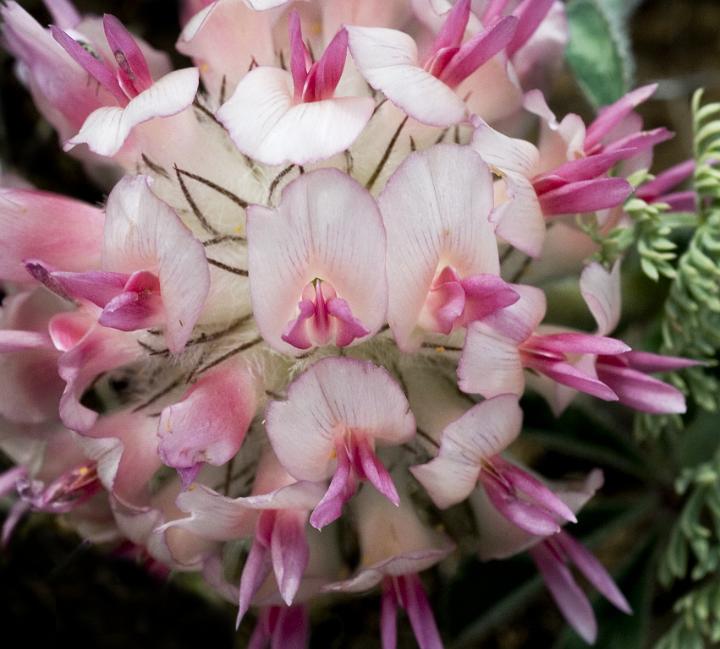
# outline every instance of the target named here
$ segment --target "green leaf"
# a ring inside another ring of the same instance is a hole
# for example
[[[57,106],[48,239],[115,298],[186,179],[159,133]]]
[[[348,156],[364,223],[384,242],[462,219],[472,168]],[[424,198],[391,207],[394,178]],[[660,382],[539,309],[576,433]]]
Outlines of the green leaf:
[[[628,92],[632,84],[634,69],[631,53],[624,27],[624,15],[610,7],[610,3],[599,0],[571,0],[567,6],[570,40],[566,54],[567,59],[583,91],[593,106],[598,107],[612,103]]]

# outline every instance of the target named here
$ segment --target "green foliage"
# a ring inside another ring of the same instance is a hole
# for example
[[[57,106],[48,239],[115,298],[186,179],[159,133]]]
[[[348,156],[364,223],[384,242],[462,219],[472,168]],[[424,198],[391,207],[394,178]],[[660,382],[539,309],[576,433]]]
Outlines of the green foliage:
[[[702,95],[700,90],[693,99],[694,133],[694,153],[697,165],[694,180],[695,189],[698,195],[700,223],[686,251],[679,261],[676,278],[671,287],[666,305],[662,329],[663,341],[663,352],[699,358],[713,359],[720,349],[720,171],[714,167],[714,160],[720,159],[720,103],[701,105]],[[695,402],[704,409],[714,411],[718,409],[718,382],[703,368],[694,368],[686,372],[689,391]]]
[[[632,85],[634,70],[634,65],[625,26],[626,21],[633,7],[616,0],[570,0],[566,8],[569,23],[570,39],[566,54],[568,62],[575,74],[579,84],[589,101],[596,107],[612,103],[626,93]]]
[[[698,197],[699,224],[678,264],[665,307],[662,325],[662,352],[714,360],[720,349],[720,174],[713,161],[720,159],[720,103],[702,105],[702,91],[693,97],[695,177],[694,184]],[[668,587],[678,580],[690,580],[698,585],[677,601],[674,608],[678,619],[657,645],[657,649],[698,649],[720,642],[720,449],[716,443],[713,459],[682,470],[675,486],[677,493],[685,498],[683,509],[671,532],[659,571],[660,582]],[[683,380],[675,379],[697,406],[708,411],[717,411],[719,404],[718,382],[707,367],[697,367],[683,372]],[[644,417],[640,428],[645,434],[656,435],[670,429],[681,430],[683,421]]]
[[[689,494],[682,511],[671,533],[667,548],[660,565],[659,577],[662,584],[668,586],[675,580],[689,577],[696,581],[704,578],[717,572],[720,565],[720,453],[712,460],[692,468],[685,468],[676,482],[675,488],[679,495]]]
[[[643,273],[655,282],[662,276],[671,279],[675,277],[676,273],[672,263],[676,258],[676,244],[668,238],[672,231],[672,226],[663,218],[668,210],[668,206],[663,204],[650,204],[634,196],[626,203],[625,210],[635,223],[637,232],[637,248]]]
[[[698,224],[684,253],[679,257],[664,310],[662,322],[662,353],[708,360],[707,365],[688,369],[670,378],[672,382],[690,397],[695,404],[705,410],[716,412],[720,403],[720,383],[709,370],[720,349],[720,171],[715,168],[714,159],[720,159],[720,102],[701,106],[702,94],[699,90],[693,99],[695,172],[694,186],[698,196]],[[640,416],[636,423],[636,429],[642,437],[656,437],[663,432],[677,432],[683,427],[679,417],[662,417]],[[651,237],[645,244],[652,250],[659,250]],[[664,248],[662,229],[653,231],[660,236],[660,249]],[[654,236],[651,226],[649,237]]]
[[[683,597],[676,602],[674,609],[679,618],[671,629],[656,645],[656,649],[705,649],[710,643],[714,645],[720,642],[720,580],[715,580]]]
[[[694,214],[671,213],[669,205],[662,203],[649,203],[636,196],[632,196],[623,206],[623,211],[631,219],[631,225],[623,224],[605,233],[596,222],[580,224],[584,230],[598,246],[598,251],[593,258],[609,268],[633,246],[637,249],[642,272],[653,281],[658,281],[661,276],[670,279],[677,277],[674,263],[677,258],[677,244],[671,238],[676,230],[697,224],[697,220]],[[638,171],[627,180],[635,187],[655,178],[645,171]]]

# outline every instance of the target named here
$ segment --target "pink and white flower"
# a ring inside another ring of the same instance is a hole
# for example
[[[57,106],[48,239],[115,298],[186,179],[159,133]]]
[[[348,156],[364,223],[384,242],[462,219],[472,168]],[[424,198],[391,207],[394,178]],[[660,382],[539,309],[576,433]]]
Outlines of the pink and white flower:
[[[105,212],[101,269],[84,272],[67,272],[51,269],[43,259],[25,259],[25,266],[30,275],[63,297],[85,300],[102,309],[97,321],[102,325],[123,331],[133,331],[164,324],[167,344],[171,351],[177,353],[184,347],[202,310],[210,285],[209,271],[203,248],[171,208],[152,193],[149,177],[125,177],[118,183],[109,197]],[[182,250],[185,257],[178,257],[177,251]]]
[[[459,0],[452,8],[426,56],[421,61],[414,39],[402,31],[373,27],[348,27],[349,45],[355,63],[370,86],[379,91],[413,118],[425,124],[440,127],[452,126],[466,119],[468,107],[473,110],[472,97],[468,106],[463,98],[468,89],[463,81],[471,82],[473,74],[512,41],[518,22],[514,17],[500,18],[463,43],[471,12],[471,0]]]
[[[558,383],[607,401],[617,401],[619,396],[597,377],[591,365],[573,363],[575,355],[601,355],[611,357],[630,351],[630,347],[621,341],[599,335],[572,332],[552,333],[538,329],[546,311],[545,295],[540,289],[528,286],[512,285],[521,298],[513,305],[470,326],[458,368],[458,385],[463,391],[481,394],[487,398],[507,393],[521,395],[525,386],[524,368],[545,376]]]
[[[669,384],[647,375],[658,372],[668,372],[697,366],[702,363],[696,360],[637,351],[629,351],[619,355],[599,355],[595,357],[595,371],[599,379],[616,393],[620,402],[638,411],[657,414],[664,413],[682,414],[686,411],[685,398],[681,391]],[[611,333],[618,326],[621,310],[621,300],[619,263],[609,272],[596,262],[585,267],[580,279],[581,292],[597,323],[599,335]]]
[[[231,460],[239,451],[257,408],[257,391],[256,382],[246,367],[239,363],[229,361],[204,375],[187,391],[180,401],[167,407],[162,411],[158,427],[159,446],[158,453],[165,464],[177,469],[185,486],[193,481],[205,462],[219,467]]]
[[[579,542],[566,532],[561,531],[545,538],[532,535],[513,524],[499,513],[482,490],[478,490],[471,496],[471,503],[480,528],[479,551],[481,560],[502,559],[527,550],[534,561],[546,585],[564,617],[586,642],[593,644],[597,634],[597,622],[588,598],[575,581],[569,568],[569,564],[574,564],[592,586],[619,610],[627,614],[632,614],[629,604],[601,563]],[[555,489],[555,494],[573,513],[578,513],[603,484],[603,473],[597,469],[588,474],[583,481],[560,483]]]
[[[513,304],[518,298],[517,293],[500,279],[497,245],[490,219],[493,203],[491,174],[487,166],[470,148],[451,145],[437,145],[428,150],[410,155],[392,177],[378,200],[388,238],[387,266],[389,297],[388,322],[399,346],[406,350],[417,348],[424,332],[447,334]]]
[[[335,92],[343,73],[347,51],[347,33],[344,29],[338,32],[316,63],[311,62],[310,55],[303,41],[299,14],[295,11],[290,18],[290,72],[277,68],[261,66],[251,71],[241,80],[232,96],[218,111],[217,117],[227,128],[231,138],[241,152],[265,164],[276,165],[288,162],[300,165],[328,158],[347,149],[359,135],[370,118],[375,105],[370,97],[336,97]]]
[[[298,480],[320,481],[333,477],[326,493],[313,511],[310,521],[315,528],[322,528],[338,518],[344,505],[354,494],[360,480],[367,480],[393,504],[399,505],[399,497],[391,476],[377,455],[376,446],[380,444],[394,446],[407,442],[415,435],[415,421],[403,391],[385,370],[368,362],[339,358],[332,358],[317,362],[289,386],[287,401],[272,401],[266,412],[267,433],[277,457],[288,472]]]
[[[102,210],[86,203],[51,193],[25,189],[3,188],[0,192],[0,279],[22,283],[31,281],[24,264],[26,259],[41,259],[50,266],[76,272],[97,268],[100,264],[105,218]]]
[[[599,239],[628,219],[629,195],[680,210],[710,207],[693,193],[673,189],[695,171],[693,161],[680,164],[635,188],[626,178],[650,163],[654,146],[671,137],[667,129],[644,130],[636,108],[653,94],[654,86],[640,87],[603,109],[588,126],[575,114],[558,121],[543,96],[569,42],[564,3],[554,0],[180,0],[183,31],[176,46],[196,67],[170,72],[169,59],[130,34],[114,16],[83,17],[68,0],[44,0],[55,25],[45,30],[14,1],[1,4],[3,42],[17,60],[17,73],[65,144],[109,194],[104,208],[40,191],[0,169],[0,450],[16,464],[0,474],[0,496],[12,502],[0,541],[6,542],[15,524],[30,510],[60,515],[88,541],[114,542],[115,555],[132,558],[163,579],[173,570],[199,572],[208,586],[238,607],[238,625],[254,606],[256,624],[248,646],[305,649],[314,600],[335,593],[380,592],[380,644],[396,649],[398,608],[404,608],[420,649],[443,649],[421,572],[432,570],[443,580],[454,551],[476,550],[483,561],[528,551],[569,623],[589,642],[598,634],[593,610],[570,572],[572,564],[617,608],[629,613],[629,605],[601,564],[563,528],[603,483],[599,470],[577,485],[550,484],[534,472],[534,446],[521,441],[525,389],[540,392],[557,415],[581,392],[652,414],[685,412],[684,394],[651,374],[689,369],[703,361],[637,351],[610,335],[621,323],[620,261],[611,270],[588,261]],[[598,324],[594,333],[555,326],[558,289],[577,303],[572,277],[580,275],[580,293]],[[535,114],[541,118],[539,138],[521,140]],[[129,174],[110,187],[121,167]]]
[[[465,500],[472,492],[479,480],[493,505],[502,515],[517,526],[531,534],[543,536],[558,532],[560,528],[558,521],[575,521],[575,517],[563,502],[538,480],[523,470],[500,457],[500,453],[506,449],[520,433],[522,416],[516,397],[509,395],[501,395],[485,401],[468,410],[464,415],[443,430],[438,456],[427,464],[411,467],[411,472],[425,488],[438,507],[445,508]]]
[[[442,649],[442,643],[428,599],[418,574],[441,561],[454,549],[452,542],[442,534],[427,528],[419,519],[403,488],[400,507],[396,509],[376,492],[365,490],[360,494],[354,507],[357,515],[359,537],[361,552],[361,563],[355,575],[347,580],[330,584],[324,589],[334,592],[362,592],[381,584],[381,640],[384,649],[395,649],[397,641],[397,610],[399,606],[406,611],[419,646],[423,649]]]
[[[239,600],[238,625],[247,612],[255,596],[272,570],[281,596],[286,605],[290,606],[298,592],[309,558],[309,549],[305,530],[310,510],[321,500],[324,491],[323,484],[304,481],[296,482],[281,466],[272,451],[267,450],[259,462],[252,495],[233,499],[222,495],[203,485],[194,485],[177,498],[179,509],[191,514],[189,518],[181,518],[166,525],[164,529],[180,528],[206,539],[220,541],[249,537],[254,539],[242,572],[238,594]]]
[[[539,172],[546,173],[567,162],[600,154],[611,154],[630,149],[631,155],[624,155],[624,159],[631,159],[635,164],[626,166],[626,171],[650,167],[653,146],[672,138],[673,134],[664,127],[648,131],[642,131],[642,118],[633,110],[653,95],[657,86],[652,84],[633,90],[612,104],[601,109],[596,119],[587,126],[577,114],[568,114],[560,122],[548,106],[542,93],[536,89],[527,93],[524,105],[528,111],[540,117],[541,131],[539,146],[541,153]]]
[[[387,305],[387,292],[385,274],[385,233],[375,201],[358,183],[335,170],[320,170],[303,175],[285,188],[279,206],[275,209],[252,205],[248,210],[249,272],[254,315],[259,329],[266,341],[279,351],[296,354],[312,347],[330,344],[345,347],[376,332],[384,324]]]
[[[65,143],[65,148],[70,149],[80,144],[86,144],[94,153],[112,157],[120,151],[134,127],[153,119],[172,116],[188,108],[192,103],[198,88],[199,76],[196,67],[171,72],[154,82],[148,62],[142,50],[134,38],[115,16],[107,14],[103,17],[103,28],[112,56],[112,62],[91,53],[71,34],[57,27],[50,27],[53,36],[70,57],[114,99],[114,105],[104,104],[89,114],[78,133]]]
[[[607,172],[620,161],[635,154],[636,148],[624,148],[570,160],[545,173],[538,173],[542,166],[542,156],[534,145],[526,141],[509,137],[493,129],[481,119],[475,118],[472,146],[493,169],[503,177],[502,193],[507,197],[496,207],[492,217],[498,236],[534,258],[540,254],[545,234],[545,221],[558,216],[595,211],[621,205],[633,191],[626,179],[606,176]]]

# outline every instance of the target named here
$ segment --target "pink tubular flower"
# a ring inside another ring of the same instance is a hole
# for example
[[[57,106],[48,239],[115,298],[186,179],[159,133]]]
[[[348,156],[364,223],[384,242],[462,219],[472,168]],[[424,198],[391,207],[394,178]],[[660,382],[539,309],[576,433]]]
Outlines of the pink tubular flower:
[[[280,595],[287,606],[291,605],[299,589],[309,558],[309,549],[305,531],[309,512],[322,498],[324,489],[321,484],[302,481],[297,483],[283,469],[272,452],[268,451],[260,459],[252,496],[232,499],[221,495],[204,486],[194,485],[178,496],[177,503],[179,508],[192,516],[166,524],[164,529],[181,528],[202,538],[221,541],[253,536],[253,544],[242,571],[238,596],[239,609],[237,623],[243,619],[257,593],[272,569]]]
[[[197,68],[190,68],[171,72],[154,82],[146,57],[138,44],[116,17],[106,14],[103,18],[104,32],[113,57],[112,62],[95,56],[71,35],[55,26],[51,27],[52,35],[62,47],[114,100],[115,106],[103,105],[88,116],[79,132],[65,144],[66,150],[85,142],[93,152],[106,156],[113,156],[119,152],[134,127],[152,119],[175,115],[191,105],[197,91],[199,80]]]
[[[496,509],[512,523],[531,534],[543,536],[560,531],[558,521],[575,521],[575,517],[565,504],[537,479],[500,457],[500,453],[507,448],[520,432],[522,415],[515,396],[501,395],[485,401],[468,410],[462,417],[445,428],[442,434],[440,450],[436,458],[424,465],[412,467],[411,472],[425,488],[438,507],[446,508],[467,498],[479,481]]]
[[[415,434],[415,421],[403,392],[385,370],[370,363],[340,358],[331,358],[317,362],[289,386],[287,401],[272,401],[266,412],[267,432],[274,450],[285,469],[298,480],[321,481],[333,476],[328,489],[309,520],[318,530],[340,517],[343,506],[357,490],[359,480],[367,480],[381,493],[397,506],[399,498],[391,477],[376,454],[375,446],[378,442],[394,446],[408,441]]]
[[[684,413],[686,409],[685,397],[678,389],[646,374],[658,372],[667,372],[701,365],[697,360],[634,351],[616,355],[598,354],[594,361],[598,379],[615,392],[620,402],[639,411],[657,414],[668,413]],[[599,335],[611,333],[616,327],[620,318],[621,304],[619,262],[610,273],[596,262],[585,267],[580,280],[581,292],[597,323]]]
[[[133,331],[161,324],[166,325],[166,340],[171,352],[178,352],[184,347],[200,314],[209,290],[210,282],[209,271],[203,246],[197,241],[171,208],[152,193],[148,176],[125,177],[112,191],[107,202],[102,257],[103,271],[69,272],[55,271],[46,266],[43,260],[25,260],[26,268],[32,276],[63,297],[86,300],[103,309],[98,320],[101,325],[124,331]],[[177,250],[183,250],[183,257],[178,256]]]
[[[618,400],[618,396],[605,384],[595,376],[592,367],[576,366],[572,361],[575,356],[589,354],[613,356],[631,351],[625,343],[605,336],[573,332],[547,333],[537,329],[544,316],[546,308],[545,296],[541,290],[533,287],[513,285],[521,299],[515,304],[470,326],[458,368],[459,387],[466,392],[478,393],[488,398],[505,393],[521,395],[525,384],[523,368],[527,368],[556,382],[605,400]]]
[[[447,537],[422,525],[405,491],[403,482],[399,483],[402,496],[400,507],[396,509],[376,492],[365,490],[359,495],[355,504],[361,553],[361,563],[354,576],[349,579],[326,586],[325,590],[333,592],[362,592],[381,584],[381,639],[383,649],[395,649],[397,640],[396,620],[398,605],[406,611],[420,649],[442,649],[442,644],[432,610],[419,577],[419,573],[442,561],[455,547]]]
[[[41,259],[50,266],[77,272],[97,268],[100,263],[102,248],[104,217],[102,210],[86,203],[50,193],[33,190],[8,188],[0,190],[0,279],[23,283],[30,281],[23,261],[27,259]]]
[[[487,494],[479,489],[470,498],[480,530],[479,551],[481,560],[502,559],[527,550],[533,559],[563,616],[585,641],[592,644],[597,635],[597,623],[591,606],[586,595],[576,583],[567,565],[572,562],[588,581],[592,585],[617,608],[630,615],[631,610],[625,598],[603,566],[585,547],[566,532],[562,531],[544,538],[532,535],[519,528],[498,513]],[[566,483],[558,485],[555,492],[571,511],[577,514],[603,484],[602,472],[596,469],[590,473],[582,483]]]
[[[248,209],[249,274],[254,313],[258,328],[267,342],[280,351],[297,354],[301,350],[333,343],[342,348],[377,331],[384,322],[387,304],[385,270],[385,234],[375,200],[358,184],[336,170],[319,170],[302,176],[286,187],[276,210],[254,205]]]
[[[23,81],[28,87],[39,110],[58,132],[63,141],[75,134],[87,116],[112,98],[103,90],[99,90],[87,83],[87,75],[41,25],[15,1],[0,6],[0,15],[3,21],[2,31],[6,46],[19,62],[18,71]],[[76,25],[70,24],[58,16],[54,19],[64,29],[75,29]]]
[[[42,289],[33,291],[28,291],[5,297],[0,308],[0,387],[0,416],[17,423],[38,424],[55,420],[58,412],[58,406],[63,387],[62,379],[57,375],[57,364],[59,355],[48,334],[48,321],[65,307],[58,299]]]
[[[607,172],[619,162],[635,154],[637,149],[630,147],[596,154],[566,162],[545,173],[538,174],[541,164],[541,156],[537,149],[528,142],[508,137],[493,129],[481,119],[474,118],[473,147],[487,163],[503,177],[507,199],[496,208],[492,218],[498,235],[519,249],[532,256],[537,256],[541,250],[545,230],[544,221],[557,216],[600,210],[622,204],[633,191],[626,179],[606,177]]]
[[[491,27],[504,17],[517,19],[517,26],[512,38],[503,51],[493,57],[458,87],[457,94],[465,99],[469,110],[492,122],[516,118],[522,107],[523,89],[544,88],[549,87],[552,74],[562,66],[565,48],[569,39],[568,27],[563,3],[557,0],[528,0],[516,1],[499,0],[487,2],[473,2],[472,6],[478,17],[471,14],[467,29],[471,35],[477,34],[482,27]],[[434,33],[439,33],[453,5],[447,0],[412,0],[419,19]]]
[[[641,166],[633,165],[632,169],[650,166],[652,150],[655,145],[672,138],[673,134],[664,127],[650,131],[642,131],[642,120],[634,109],[649,98],[655,91],[656,85],[652,84],[635,89],[614,103],[601,109],[596,119],[586,128],[580,117],[574,114],[566,115],[560,123],[548,106],[541,92],[535,90],[528,92],[525,98],[525,108],[541,118],[541,133],[540,144],[541,158],[539,172],[545,173],[566,162],[603,153],[612,154],[629,149],[633,154],[625,155],[624,159],[632,158]]]
[[[265,164],[275,165],[287,162],[303,164],[328,158],[348,148],[363,130],[374,109],[374,101],[369,97],[336,97],[335,92],[343,73],[347,50],[347,34],[344,29],[337,33],[317,62],[311,63],[309,52],[303,42],[299,13],[295,12],[290,17],[290,72],[277,68],[261,66],[251,71],[241,80],[232,96],[218,111],[217,116],[228,130],[231,138],[240,151]]]
[[[651,148],[656,144],[672,137],[672,133],[663,128],[648,132],[641,132],[637,125],[627,123],[636,121],[634,109],[653,95],[657,87],[655,83],[635,89],[612,104],[601,109],[596,118],[587,128],[583,146],[585,154],[590,155],[594,153],[615,151],[624,148],[635,148],[639,150]]]
[[[55,347],[61,354],[57,363],[57,372],[66,383],[59,405],[59,415],[63,422],[69,429],[79,432],[88,431],[95,423],[99,414],[81,403],[83,395],[97,377],[103,373],[138,360],[142,357],[142,351],[134,335],[106,328],[97,324],[98,310],[91,305],[85,305],[77,311],[55,315],[49,322],[49,332]]]
[[[483,318],[514,303],[518,294],[500,279],[497,245],[489,219],[492,208],[491,175],[486,165],[470,148],[453,145],[437,145],[431,149],[411,154],[391,178],[378,201],[388,237],[387,265],[389,296],[388,321],[398,345],[405,350],[414,349],[421,341],[421,331],[445,334]]]
[[[165,408],[162,412],[158,428],[159,445],[158,453],[165,464],[177,469],[184,485],[191,484],[204,463],[220,466],[232,459],[240,448],[256,411],[257,401],[257,387],[246,366],[231,361],[202,376],[185,394],[180,401]]]
[[[71,0],[44,0],[44,4],[51,15],[54,22],[64,29],[68,28],[72,29],[78,26],[82,22],[82,17],[73,5]]]
[[[18,481],[17,488],[21,498],[30,506],[32,510],[53,513],[66,513],[91,498],[100,488],[100,484],[97,478],[96,467],[92,461],[73,467],[58,477],[47,486],[33,481],[22,479]]]
[[[692,176],[695,170],[695,161],[691,159],[672,166],[656,176],[653,180],[644,183],[637,188],[636,196],[650,203],[664,203],[670,206],[671,211],[695,211],[697,206],[697,193],[692,190],[671,191]]]
[[[307,649],[309,633],[309,617],[305,606],[271,606],[262,610],[259,616],[257,624],[248,644],[248,649],[282,648],[287,649]]]
[[[463,121],[467,114],[466,103],[457,87],[467,79],[512,41],[518,22],[514,17],[501,18],[463,44],[465,33],[471,13],[470,0],[459,0],[449,13],[428,54],[421,64],[414,40],[403,32],[384,28],[348,27],[350,49],[354,60],[367,82],[375,89],[381,91],[394,103],[412,117],[423,123],[444,128]]]
[[[71,433],[57,424],[43,426],[42,432],[31,431],[27,426],[23,432],[24,453],[16,454],[14,444],[6,438],[7,426],[3,425],[2,446],[4,451],[19,464],[0,475],[0,496],[10,495],[14,490],[19,497],[12,506],[3,524],[0,544],[5,545],[10,539],[17,524],[28,511],[36,511],[54,514],[66,514],[91,507],[88,503],[100,490],[96,463],[85,454]]]
[[[149,486],[149,481],[162,465],[157,452],[156,421],[143,413],[122,410],[106,415],[101,415],[90,429],[82,431],[78,442],[89,457],[97,462],[97,473],[100,481],[116,502],[128,507],[140,508],[147,505],[151,497]]]
[[[554,600],[565,618],[585,641],[592,644],[596,638],[597,627],[594,615],[587,598],[574,580],[567,564],[573,563],[586,579],[612,604],[621,611],[630,615],[632,611],[627,601],[603,566],[584,546],[567,533],[562,531],[531,548],[529,552],[542,576]]]

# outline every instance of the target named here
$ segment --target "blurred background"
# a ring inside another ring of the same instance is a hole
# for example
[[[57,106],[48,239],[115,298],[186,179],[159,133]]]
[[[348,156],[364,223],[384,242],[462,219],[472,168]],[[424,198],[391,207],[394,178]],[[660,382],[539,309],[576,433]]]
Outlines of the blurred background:
[[[245,647],[250,626],[247,622],[236,634],[233,607],[194,593],[194,583],[178,575],[161,582],[135,564],[103,554],[59,527],[56,520],[36,515],[24,520],[8,547],[0,550],[0,626],[4,634],[2,645],[68,644],[108,649],[132,646],[159,649],[189,647],[218,648]],[[690,157],[692,140],[689,101],[696,87],[706,87],[709,98],[720,98],[720,0],[647,0],[638,7],[631,24],[631,41],[636,60],[636,83],[661,82],[657,95],[641,107],[648,128],[666,126],[676,132],[675,139],[657,148],[655,171]],[[560,634],[564,624],[524,558],[483,566],[471,560],[461,567],[444,592],[436,592],[434,606],[449,649],[510,649],[578,646],[570,636]],[[60,154],[55,133],[39,118],[30,98],[14,77],[12,60],[0,52],[0,161],[39,187],[94,201],[103,201],[103,193],[88,181],[78,163]],[[378,596],[372,595],[313,613],[312,647],[361,649],[378,646]],[[112,13],[156,47],[172,53],[179,29],[176,5],[172,0],[75,0],[82,13]],[[618,615],[612,616],[613,638],[600,637],[597,646],[603,649],[639,649],[663,631],[674,598],[661,592],[646,606],[648,615],[630,622]],[[621,535],[617,547],[604,547],[603,553],[621,555],[633,550],[625,563],[622,585],[633,601],[645,598],[653,580],[642,563],[632,560],[647,550]],[[592,113],[569,72],[557,77],[551,102],[559,116],[574,111],[589,119]],[[21,0],[21,4],[42,21],[48,22],[40,0]],[[400,624],[399,647],[415,647],[407,624]],[[514,600],[498,604],[500,592],[517,594]],[[593,511],[582,523],[592,535]],[[593,513],[597,520],[607,520],[608,511]],[[559,426],[578,426],[582,423],[561,421]],[[641,634],[634,627],[645,625]]]

